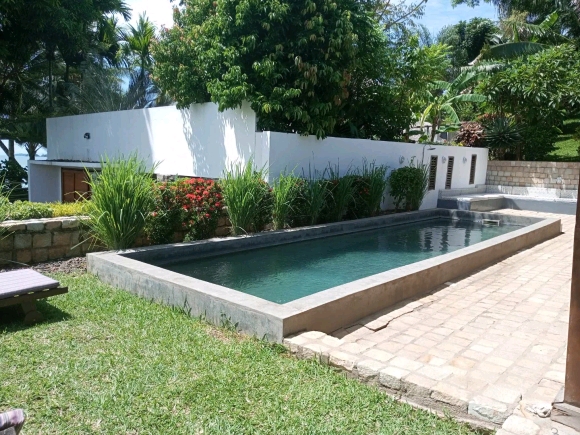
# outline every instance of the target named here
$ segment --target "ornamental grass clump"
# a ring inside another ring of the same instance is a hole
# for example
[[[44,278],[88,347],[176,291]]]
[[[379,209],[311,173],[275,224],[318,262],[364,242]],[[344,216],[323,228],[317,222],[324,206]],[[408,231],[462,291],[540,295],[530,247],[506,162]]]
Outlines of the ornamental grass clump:
[[[283,229],[291,225],[292,214],[297,204],[298,195],[300,190],[300,182],[301,180],[292,173],[289,174],[283,173],[273,182],[272,193],[272,216],[273,228],[276,230]]]
[[[220,183],[222,187],[224,199],[231,226],[232,235],[237,235],[260,231],[269,221],[271,217],[272,201],[271,189],[264,180],[265,174],[265,169],[256,170],[251,160],[245,164],[238,163],[231,166],[230,170],[226,171]]]
[[[154,201],[153,194],[153,168],[148,170],[144,162],[138,158],[136,154],[132,155],[125,159],[121,157],[111,160],[107,157],[101,160],[101,173],[95,176],[90,174],[88,183],[91,189],[92,195],[88,205],[88,225],[90,233],[94,241],[105,246],[109,249],[118,250],[131,248],[137,239],[143,232],[147,217],[152,210]]]
[[[418,210],[427,192],[429,177],[429,171],[427,165],[415,164],[412,160],[408,166],[397,169],[392,172],[389,178],[390,195],[393,197],[395,208],[398,212],[402,207],[405,211],[411,211]]]
[[[355,218],[362,218],[376,216],[380,211],[380,207],[385,195],[385,192],[388,186],[388,180],[386,175],[389,167],[382,165],[376,165],[374,161],[370,163],[366,160],[363,160],[363,164],[354,182],[355,191],[354,196],[354,203],[350,217]]]
[[[349,170],[345,176],[341,177],[339,175],[339,166],[334,167],[330,166],[326,169],[328,170],[329,178],[327,182],[328,195],[326,205],[326,217],[329,222],[338,222],[343,220],[351,204],[354,200],[355,187],[354,184],[355,176],[351,174]]]

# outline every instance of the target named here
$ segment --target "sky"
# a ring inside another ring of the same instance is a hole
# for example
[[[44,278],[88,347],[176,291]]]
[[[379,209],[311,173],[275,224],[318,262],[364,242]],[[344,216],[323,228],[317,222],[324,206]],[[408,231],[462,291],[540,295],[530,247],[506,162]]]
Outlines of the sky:
[[[447,25],[455,24],[462,20],[466,21],[474,17],[481,17],[493,19],[497,19],[497,15],[493,6],[483,2],[480,6],[473,8],[468,7],[464,5],[453,8],[451,5],[451,0],[428,0],[424,16],[419,22],[423,24],[436,36],[440,29]],[[170,27],[172,23],[172,3],[168,0],[126,0],[126,4],[133,9],[133,15],[132,20],[135,20],[141,12],[146,12],[150,19],[159,27],[163,25]]]

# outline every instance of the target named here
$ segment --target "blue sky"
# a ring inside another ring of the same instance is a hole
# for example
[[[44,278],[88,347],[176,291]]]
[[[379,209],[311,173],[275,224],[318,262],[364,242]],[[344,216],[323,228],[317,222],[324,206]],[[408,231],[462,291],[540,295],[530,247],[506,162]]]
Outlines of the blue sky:
[[[462,20],[468,20],[474,17],[483,17],[493,19],[498,19],[494,7],[482,1],[482,5],[475,8],[470,8],[466,6],[459,6],[454,9],[451,5],[451,0],[428,0],[424,17],[419,21],[424,24],[435,36],[444,25],[455,24]],[[151,20],[159,26],[164,25],[169,28],[172,23],[172,5],[169,0],[127,0],[127,4],[133,9],[133,19],[137,18],[139,14],[145,11]]]
[[[473,8],[462,5],[453,8],[451,5],[451,0],[428,0],[425,10],[425,14],[419,22],[425,25],[435,37],[444,26],[458,23],[460,21],[467,21],[472,18],[477,17],[490,18],[488,19],[497,20],[497,13],[493,6],[482,1],[480,6]]]

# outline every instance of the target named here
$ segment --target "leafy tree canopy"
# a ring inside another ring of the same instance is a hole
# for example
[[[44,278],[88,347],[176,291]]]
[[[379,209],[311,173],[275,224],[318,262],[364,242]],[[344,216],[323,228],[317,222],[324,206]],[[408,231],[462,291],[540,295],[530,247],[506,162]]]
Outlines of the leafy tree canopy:
[[[359,67],[359,59],[370,46],[376,47],[382,35],[361,3],[354,0],[323,1],[303,0],[183,0],[184,7],[174,14],[175,26],[165,32],[154,50],[156,62],[155,77],[158,82],[181,107],[196,103],[211,101],[218,103],[221,110],[237,107],[246,99],[259,116],[262,128],[324,136],[334,130],[344,102],[349,98],[354,71]]]
[[[513,117],[517,123],[523,127],[523,157],[529,160],[540,159],[550,152],[559,128],[568,115],[578,110],[580,106],[580,54],[572,44],[565,44],[510,62],[506,68],[490,76],[479,85],[479,92],[488,96],[487,111],[502,117]]]
[[[450,55],[454,75],[457,74],[459,69],[475,59],[480,53],[483,47],[498,30],[497,26],[490,19],[480,18],[476,17],[467,22],[462,20],[458,24],[444,27],[437,37],[437,41],[452,47]]]

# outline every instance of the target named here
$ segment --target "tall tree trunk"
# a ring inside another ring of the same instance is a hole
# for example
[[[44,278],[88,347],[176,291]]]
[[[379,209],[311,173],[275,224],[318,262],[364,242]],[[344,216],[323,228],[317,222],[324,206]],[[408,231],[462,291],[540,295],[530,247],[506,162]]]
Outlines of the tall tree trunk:
[[[9,139],[9,152],[8,154],[9,160],[15,161],[15,144],[14,139]]]
[[[25,146],[29,156],[29,160],[35,160],[37,149],[37,148],[36,144],[31,143],[27,143]]]
[[[53,108],[53,87],[52,66],[52,54],[50,59],[49,57],[48,63],[49,83],[49,111],[52,112]]]

